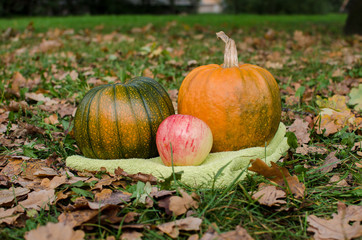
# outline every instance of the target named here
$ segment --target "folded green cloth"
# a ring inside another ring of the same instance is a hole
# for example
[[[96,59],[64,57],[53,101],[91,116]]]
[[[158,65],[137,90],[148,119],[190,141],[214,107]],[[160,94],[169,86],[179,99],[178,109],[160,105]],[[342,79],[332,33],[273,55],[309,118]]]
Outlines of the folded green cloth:
[[[229,185],[235,180],[243,179],[247,173],[247,168],[251,159],[260,158],[264,160],[268,164],[272,161],[277,161],[288,149],[287,138],[285,137],[286,129],[284,124],[280,123],[277,133],[267,147],[256,147],[235,151],[210,153],[204,162],[198,166],[175,166],[173,171],[178,172],[183,171],[180,182],[193,187],[208,187],[223,188]],[[170,177],[172,173],[172,167],[168,167],[164,165],[160,157],[149,159],[126,159],[104,160],[86,158],[77,154],[66,159],[66,165],[71,168],[82,171],[85,170],[94,171],[98,171],[103,167],[112,173],[119,167],[129,174],[143,173],[150,174],[159,179],[164,179]],[[222,171],[215,180],[216,173],[224,167]]]

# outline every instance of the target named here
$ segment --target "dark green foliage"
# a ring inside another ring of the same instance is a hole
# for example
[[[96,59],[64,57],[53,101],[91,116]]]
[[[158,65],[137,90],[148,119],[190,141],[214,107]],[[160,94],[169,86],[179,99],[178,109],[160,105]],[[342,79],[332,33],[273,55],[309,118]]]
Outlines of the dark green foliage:
[[[227,11],[234,13],[246,13],[269,14],[323,14],[333,12],[338,12],[339,8],[344,0],[317,0],[319,1],[311,0],[267,0],[269,1],[261,0],[226,0],[227,7]]]

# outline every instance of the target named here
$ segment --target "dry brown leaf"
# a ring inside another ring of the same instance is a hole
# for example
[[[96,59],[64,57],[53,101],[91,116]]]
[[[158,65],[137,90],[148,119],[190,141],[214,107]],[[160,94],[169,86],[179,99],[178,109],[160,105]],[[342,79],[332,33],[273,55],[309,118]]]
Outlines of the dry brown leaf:
[[[24,210],[21,206],[17,205],[16,207],[9,209],[0,208],[0,224],[5,223],[9,225],[14,224],[14,223],[17,219],[24,211]]]
[[[25,97],[28,99],[33,100],[37,102],[42,102],[47,106],[54,105],[58,103],[57,101],[48,97],[46,97],[41,93],[37,93],[31,92],[29,93],[25,93]]]
[[[149,68],[145,68],[142,73],[142,76],[152,78],[154,78],[154,74],[153,73]]]
[[[296,119],[291,126],[290,125],[288,129],[290,132],[294,132],[297,138],[298,142],[299,145],[306,144],[310,141],[310,134],[308,133],[309,127],[309,123],[301,119]]]
[[[54,125],[59,124],[58,116],[57,114],[53,114],[48,117],[44,119],[44,121],[46,124],[50,124]]]
[[[20,72],[15,72],[12,78],[11,84],[12,84],[11,88],[11,92],[16,95],[19,96],[20,96],[20,89],[25,86],[26,86],[27,80]]]
[[[124,231],[121,236],[121,240],[141,240],[143,235],[142,233],[135,231]]]
[[[18,187],[14,188],[13,187],[8,189],[2,190],[0,190],[0,206],[4,205],[5,204],[13,202],[16,197],[22,196],[27,194],[31,191],[27,188]]]
[[[63,176],[57,176],[53,177],[50,181],[48,178],[44,178],[41,183],[40,185],[46,188],[53,189],[54,189],[63,184],[67,182],[67,178],[64,174]]]
[[[31,54],[37,53],[39,52],[44,53],[53,51],[57,50],[64,45],[62,43],[60,40],[44,40],[43,38],[43,40],[39,45],[34,47],[31,51]]]
[[[41,177],[51,177],[56,176],[58,175],[57,171],[52,168],[46,167],[41,167],[33,173],[34,176]]]
[[[290,176],[289,171],[285,168],[279,167],[276,163],[272,162],[271,161],[271,166],[268,166],[265,162],[260,159],[254,159],[256,160],[251,160],[249,161],[253,164],[247,169],[249,170],[257,173],[263,176],[276,183],[283,182],[285,177]]]
[[[85,210],[79,210],[72,212],[64,212],[58,216],[58,221],[70,226],[73,227],[79,226],[95,217],[99,214],[99,211],[98,210],[94,210],[89,209]]]
[[[92,190],[99,189],[101,190],[103,187],[104,186],[108,186],[112,184],[113,182],[118,180],[118,178],[111,177],[108,175],[103,175],[101,179],[97,179],[98,182],[96,183],[92,189]]]
[[[47,210],[48,208],[48,204],[52,204],[55,200],[55,193],[54,189],[48,189],[50,190],[46,190],[34,191],[28,194],[28,198],[26,200],[19,202],[19,206],[20,205],[26,209],[31,208],[38,210],[42,209],[43,208]]]
[[[104,199],[100,199],[93,202],[88,202],[88,204],[89,208],[94,209],[98,209],[108,205],[117,205],[123,203],[129,202],[132,194],[126,193],[119,191],[114,191],[109,194],[109,193],[110,192],[106,191],[103,197],[104,197]]]
[[[326,157],[324,162],[322,166],[319,170],[320,171],[324,173],[327,173],[333,170],[333,169],[342,161],[335,156],[336,152],[337,151],[332,151],[334,152],[329,153],[327,157]]]
[[[122,169],[118,167],[119,168],[115,169],[114,174],[117,176],[122,176],[130,178],[136,181],[149,182],[152,184],[157,184],[157,178],[149,174],[140,173],[134,174],[129,174]]]
[[[288,191],[290,190],[294,195],[295,197],[299,198],[304,196],[305,186],[304,184],[299,182],[297,176],[291,176],[288,170],[284,167],[279,167],[276,163],[272,162],[271,163],[271,167],[268,166],[265,162],[260,159],[257,159],[249,161],[253,164],[248,169],[248,170],[253,171],[267,178],[271,181],[274,182],[280,186],[285,188],[287,192]]]
[[[362,206],[357,206],[351,205],[347,207],[344,203],[340,202],[338,204],[338,213],[332,215],[332,219],[327,220],[313,215],[308,216],[307,220],[309,224],[308,231],[314,232],[314,240],[323,240],[327,239],[336,240],[346,240],[361,237],[362,235],[362,226],[360,222],[362,221]]]
[[[95,194],[95,201],[98,202],[103,201],[109,198],[111,195],[113,191],[110,189],[104,189],[100,192]]]
[[[85,234],[82,230],[78,230],[74,231],[73,227],[66,225],[63,223],[54,223],[50,222],[46,224],[48,225],[38,227],[38,228],[30,231],[25,234],[25,239],[28,240],[50,240],[48,239],[57,240],[83,240],[85,236]]]
[[[350,186],[346,180],[347,179],[344,179],[340,180],[340,176],[337,174],[334,175],[330,178],[329,183],[333,183],[337,185],[337,186],[344,187],[350,187]]]
[[[191,208],[198,208],[198,203],[199,202],[195,201],[194,196],[196,199],[195,193],[194,193],[190,196],[188,193],[181,189],[179,190],[182,196],[182,197],[177,196],[173,196],[170,198],[169,205],[169,210],[172,211],[175,216],[178,216],[183,214],[186,213],[187,210]]]
[[[301,155],[306,155],[311,153],[318,154],[325,154],[329,151],[327,149],[323,147],[311,146],[310,146],[306,144],[302,144],[301,146],[296,148],[296,153],[303,154]]]
[[[235,230],[219,234],[215,229],[217,229],[216,223],[215,225],[214,223],[210,225],[209,228],[205,234],[204,234],[200,240],[247,240],[253,240],[253,239],[248,233],[245,229],[240,226],[236,226],[236,228]]]
[[[187,217],[187,218],[170,222],[162,224],[157,226],[157,228],[168,235],[172,238],[177,238],[179,235],[180,231],[196,231],[200,229],[200,226],[202,222],[202,219],[193,217]]]
[[[135,212],[128,212],[123,218],[124,219],[123,221],[124,223],[128,223],[133,222],[136,218],[136,217],[140,216],[140,214]]]
[[[280,198],[284,198],[286,197],[286,193],[284,191],[280,190],[277,189],[276,186],[262,183],[259,186],[259,191],[255,193],[252,195],[252,199],[257,200],[260,204],[265,205],[270,207],[273,206],[279,206],[280,204],[284,204],[287,202],[284,200],[280,200]]]

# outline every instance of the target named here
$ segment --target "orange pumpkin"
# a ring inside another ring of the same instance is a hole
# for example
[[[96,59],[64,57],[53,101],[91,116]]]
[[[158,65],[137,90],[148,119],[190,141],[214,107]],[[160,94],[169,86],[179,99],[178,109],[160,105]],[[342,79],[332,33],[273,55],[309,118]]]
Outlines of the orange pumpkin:
[[[183,81],[179,90],[178,103],[178,113],[192,115],[203,120],[211,128],[214,140],[212,152],[229,151],[233,151],[256,146],[265,146],[274,136],[279,126],[281,115],[281,99],[278,84],[270,72],[258,66],[249,64],[239,64],[235,42],[222,32],[220,32],[216,35],[226,43],[224,59],[224,64],[220,65],[216,64],[212,64],[198,67],[190,72]]]

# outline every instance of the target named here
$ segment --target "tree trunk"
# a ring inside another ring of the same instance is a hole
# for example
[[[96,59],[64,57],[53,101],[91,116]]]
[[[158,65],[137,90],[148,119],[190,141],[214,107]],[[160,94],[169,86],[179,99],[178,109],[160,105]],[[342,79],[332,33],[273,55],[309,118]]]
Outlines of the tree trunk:
[[[348,35],[355,34],[357,34],[362,35],[362,0],[350,0],[346,8],[347,8],[348,12],[348,16],[344,27],[344,33]]]

